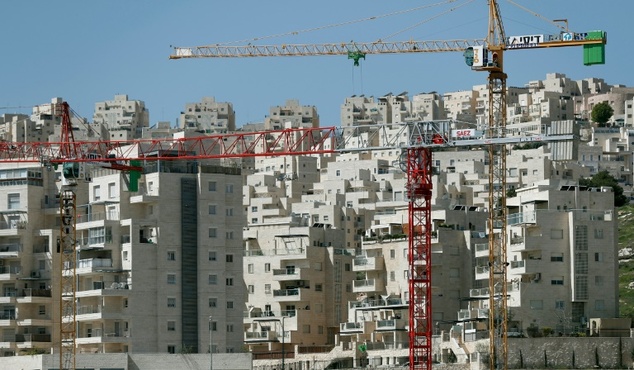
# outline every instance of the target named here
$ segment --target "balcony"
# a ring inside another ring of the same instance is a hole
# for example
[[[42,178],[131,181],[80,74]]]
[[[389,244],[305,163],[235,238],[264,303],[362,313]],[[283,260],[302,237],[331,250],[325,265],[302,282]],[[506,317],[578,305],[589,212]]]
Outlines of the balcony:
[[[51,301],[52,293],[50,289],[36,289],[28,288],[26,289],[18,290],[17,303],[50,303]]]
[[[83,259],[78,261],[77,266],[77,274],[94,272],[98,270],[100,271],[106,268],[113,268],[112,259],[108,258],[93,258],[91,259]]]
[[[22,271],[21,270],[21,266],[0,266],[0,281],[7,280],[13,280],[17,279],[20,275]]]
[[[489,267],[487,266],[476,266],[475,277],[476,280],[488,279],[489,277]]]
[[[140,195],[130,196],[130,203],[133,204],[148,204],[157,203],[159,200],[159,196],[155,195],[143,194]]]
[[[7,258],[11,257],[15,258],[19,257],[20,253],[22,250],[22,245],[17,243],[12,243],[14,244],[4,244],[0,245],[0,258]]]
[[[76,292],[76,296],[79,298],[86,297],[117,296],[128,296],[130,293],[130,287],[127,283],[110,281],[111,282],[95,281],[92,286],[87,289],[81,290]]]
[[[79,224],[101,221],[119,221],[119,212],[110,211],[108,212],[103,212],[87,214],[80,214],[76,216],[76,221],[79,229]],[[103,226],[103,222],[99,223]],[[95,227],[92,224],[91,227]]]
[[[461,309],[458,313],[458,320],[461,321],[481,319],[485,319],[488,318],[488,311],[490,310],[484,309]]]
[[[247,342],[265,342],[272,341],[277,339],[278,335],[275,331],[260,331],[256,332],[245,332],[244,335],[244,341]]]
[[[376,321],[376,330],[379,331],[385,331],[404,330],[406,326],[406,320],[398,318],[393,318],[395,319],[389,319]]]
[[[475,244],[475,257],[485,257],[489,255],[489,244],[487,243],[477,243],[479,244]]]
[[[301,279],[301,273],[302,269],[298,268],[283,268],[281,269],[273,269],[273,281],[277,281],[298,280]]]
[[[366,299],[362,301],[352,301],[348,303],[349,309],[355,309],[353,308],[362,309],[373,309],[378,307],[382,307],[389,308],[389,307],[396,308],[406,308],[408,305],[408,303],[403,301],[400,297],[388,297],[387,299],[383,299],[371,300]]]
[[[381,256],[376,257],[356,256],[353,261],[353,271],[375,271],[384,269],[384,258]]]
[[[364,329],[364,323],[360,322],[347,322],[343,323],[340,323],[340,333],[343,334],[363,333]]]
[[[51,334],[15,334],[15,340],[18,348],[29,348],[41,346],[50,346],[51,338]],[[49,342],[49,345],[45,344]]]
[[[290,289],[285,289],[275,290],[273,291],[273,295],[276,301],[279,302],[296,301],[300,301],[301,299],[300,289],[298,288],[294,288]]]
[[[121,331],[104,332],[100,329],[92,329],[94,330],[85,331],[82,336],[76,337],[76,342],[78,345],[83,344],[89,344],[112,343],[127,343],[129,339],[129,332],[125,331]]]
[[[112,244],[112,238],[109,236],[100,236],[96,237],[91,237],[81,238],[77,240],[77,244],[80,248],[80,250],[103,249],[106,244]]]
[[[358,293],[371,292],[384,291],[385,285],[382,280],[376,279],[365,279],[363,280],[353,280],[353,292]]]

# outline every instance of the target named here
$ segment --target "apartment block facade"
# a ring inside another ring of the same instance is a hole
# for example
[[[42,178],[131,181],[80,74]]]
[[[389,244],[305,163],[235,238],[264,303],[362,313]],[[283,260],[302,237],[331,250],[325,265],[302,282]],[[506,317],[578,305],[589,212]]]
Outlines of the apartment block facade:
[[[149,166],[137,192],[128,192],[121,173],[106,170],[94,171],[92,182],[79,184],[74,190],[77,198],[76,339],[78,353],[208,352],[212,336],[214,352],[236,352],[242,350],[242,306],[245,299],[245,289],[242,278],[242,178],[238,170],[209,166]],[[3,356],[36,349],[56,352],[59,336],[60,260],[56,245],[59,232],[58,173],[37,167],[28,168],[3,169],[2,203],[3,215],[0,279],[2,290],[0,303]]]

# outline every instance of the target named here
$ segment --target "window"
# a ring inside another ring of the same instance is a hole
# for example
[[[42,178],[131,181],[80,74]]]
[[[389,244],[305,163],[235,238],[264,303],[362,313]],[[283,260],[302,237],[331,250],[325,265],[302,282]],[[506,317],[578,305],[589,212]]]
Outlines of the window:
[[[208,214],[211,215],[216,215],[217,211],[216,210],[216,205],[208,205]]]
[[[551,285],[564,285],[564,278],[562,277],[556,277],[551,280]]]
[[[551,239],[563,239],[563,230],[561,229],[551,229]]]
[[[555,309],[558,310],[564,310],[565,308],[565,302],[563,301],[555,301]]]
[[[390,281],[395,281],[395,271],[390,271]]]
[[[109,183],[108,186],[108,198],[111,199],[116,198],[118,195],[116,190],[116,184],[114,183]]]
[[[390,259],[395,259],[395,251],[394,249],[390,249]]]
[[[226,304],[227,309],[233,309],[234,307],[234,302],[232,301],[227,301]]]
[[[315,284],[315,291],[319,292],[323,291],[323,285],[321,284]]]
[[[344,268],[345,271],[351,271],[352,269],[351,264],[349,263],[345,263]]]
[[[100,187],[99,185],[95,185],[93,188],[93,201],[100,201],[101,196],[100,191]]]
[[[172,284],[176,284],[176,275],[174,274],[168,274],[167,277],[167,284],[174,285]]]
[[[39,305],[38,310],[39,315],[45,315],[46,313],[46,306],[44,305]]]
[[[234,327],[233,324],[227,324],[226,328],[227,330],[225,331],[229,332],[233,332],[234,331]]]
[[[254,285],[248,285],[248,293],[250,294],[254,294]]]
[[[564,254],[562,253],[551,253],[551,262],[563,262],[564,260]]]
[[[168,251],[167,254],[167,260],[170,261],[175,261],[175,251]]]
[[[233,193],[233,184],[226,184],[225,191],[227,193]]]
[[[209,228],[208,234],[209,232],[209,238],[216,238],[217,236],[217,229],[215,228]]]
[[[530,308],[533,310],[542,310],[543,308],[543,300],[531,300],[530,303]]]
[[[217,187],[217,183],[214,181],[210,181],[208,184],[208,191],[211,192],[215,192]]]
[[[258,212],[258,207],[256,206],[252,206],[251,208],[251,212]]]
[[[216,261],[217,258],[216,253],[215,251],[209,251],[209,257],[208,255],[209,261]]]
[[[225,237],[228,241],[229,240],[233,239],[234,234],[233,231],[227,231]]]
[[[226,208],[225,211],[227,217],[229,217],[233,216],[233,208]]]
[[[226,285],[229,286],[233,286],[233,278],[226,278]]]
[[[168,321],[167,324],[167,331],[175,331],[176,329],[175,330],[176,325],[175,321]]]
[[[208,284],[211,285],[216,285],[217,283],[217,275],[210,274],[208,277]]]
[[[265,294],[271,294],[271,284],[265,284]]]
[[[20,194],[18,193],[14,193],[12,194],[8,194],[8,209],[19,209],[20,207]]]
[[[248,264],[248,268],[247,269],[249,274],[253,274],[254,272],[254,265],[252,264]]]
[[[603,239],[604,234],[603,233],[603,229],[595,229],[594,232],[595,239]]]
[[[270,272],[271,268],[270,263],[265,263],[265,272]]]
[[[176,346],[174,345],[168,345],[167,348],[167,352],[171,354],[175,354],[176,352]]]
[[[168,297],[167,300],[167,306],[168,308],[172,308],[176,307],[176,298],[172,297]]]
[[[217,307],[217,298],[209,298],[208,305],[209,303],[209,307],[213,308]]]
[[[251,221],[252,224],[257,224],[258,222],[258,218],[252,218]]]
[[[595,285],[598,286],[603,286],[604,284],[604,277],[602,276],[595,276]]]
[[[595,261],[598,262],[603,262],[604,260],[604,253],[602,252],[596,252],[595,255]]]
[[[310,332],[310,326],[309,324],[305,324],[304,326],[303,324],[303,333],[309,334]]]
[[[233,255],[231,254],[227,254],[226,257],[226,262],[229,263],[233,263]]]

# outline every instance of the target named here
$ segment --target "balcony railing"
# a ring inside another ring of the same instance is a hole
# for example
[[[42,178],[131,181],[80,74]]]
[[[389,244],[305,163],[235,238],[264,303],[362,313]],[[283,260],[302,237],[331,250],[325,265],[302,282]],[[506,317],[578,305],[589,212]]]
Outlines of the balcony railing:
[[[19,266],[0,266],[0,274],[17,274],[21,273],[21,267]]]
[[[19,291],[19,297],[51,297],[52,295],[51,290],[49,289],[40,289],[26,288],[28,289],[23,289]]]
[[[293,289],[288,289],[274,290],[273,293],[274,297],[294,296],[300,295],[299,294],[299,288],[295,288]]]

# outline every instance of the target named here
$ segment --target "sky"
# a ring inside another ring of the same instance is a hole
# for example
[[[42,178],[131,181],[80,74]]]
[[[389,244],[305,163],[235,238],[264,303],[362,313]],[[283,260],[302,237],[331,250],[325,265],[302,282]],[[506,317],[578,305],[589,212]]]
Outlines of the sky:
[[[63,97],[75,112],[91,121],[95,103],[114,99],[114,95],[127,94],[129,99],[144,101],[152,123],[168,121],[175,125],[186,103],[200,102],[206,96],[234,104],[237,125],[264,121],[271,106],[283,106],[291,98],[303,105],[316,106],[323,126],[339,126],[341,104],[352,95],[380,96],[408,92],[410,97],[419,93],[435,91],[441,93],[463,90],[486,83],[487,74],[470,70],[460,52],[368,55],[358,68],[344,56],[315,56],[168,60],[174,46],[183,47],[227,43],[234,45],[254,44],[321,43],[424,40],[485,39],[487,30],[488,9],[487,0],[454,0],[388,1],[348,0],[343,1],[249,0],[222,1],[184,0],[64,0],[2,1],[2,22],[0,62],[0,113],[30,113],[33,106],[50,102],[52,98]],[[631,28],[634,0],[591,1],[579,0],[498,0],[507,36],[558,33],[558,29],[549,19],[567,19],[571,32],[602,30],[608,33],[605,65],[583,66],[582,47],[506,51],[505,70],[508,75],[507,86],[523,86],[530,81],[545,79],[548,73],[563,73],[575,80],[593,77],[602,78],[609,84],[634,85],[632,38]]]

